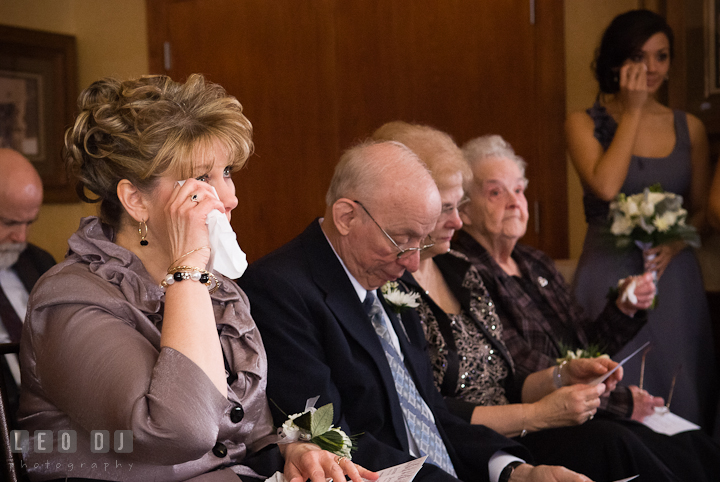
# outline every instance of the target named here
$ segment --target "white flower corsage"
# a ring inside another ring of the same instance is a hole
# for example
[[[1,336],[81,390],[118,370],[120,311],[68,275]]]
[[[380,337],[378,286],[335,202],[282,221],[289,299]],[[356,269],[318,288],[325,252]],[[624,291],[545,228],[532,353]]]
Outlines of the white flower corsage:
[[[565,356],[561,358],[557,358],[556,361],[558,365],[571,360],[583,358],[609,358],[609,355],[605,354],[599,346],[595,345],[589,345],[587,349],[579,348],[574,350],[561,346],[561,353],[565,352]]]
[[[394,281],[387,281],[381,288],[381,292],[386,302],[393,310],[398,315],[407,308],[417,308],[419,305],[419,295],[414,292],[404,292],[399,289],[399,284]]]
[[[305,412],[290,415],[277,432],[280,439],[279,443],[290,443],[300,441],[314,443],[324,450],[344,458],[351,459],[351,451],[355,450],[352,439],[339,428],[333,427],[332,423],[334,414],[332,403],[323,406],[316,410],[314,406],[320,396],[306,400]]]

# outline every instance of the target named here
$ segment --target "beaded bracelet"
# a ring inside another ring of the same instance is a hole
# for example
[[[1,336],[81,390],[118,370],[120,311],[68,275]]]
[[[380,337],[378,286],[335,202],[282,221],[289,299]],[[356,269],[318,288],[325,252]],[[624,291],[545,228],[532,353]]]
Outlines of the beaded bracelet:
[[[168,270],[168,274],[159,285],[164,288],[178,282],[185,280],[189,280],[198,281],[207,286],[210,294],[214,293],[218,289],[220,284],[217,278],[211,273],[205,270],[190,266],[177,266]]]
[[[568,360],[563,360],[560,364],[555,366],[553,372],[553,383],[556,389],[558,389],[564,386],[562,374],[562,370],[568,362]]]

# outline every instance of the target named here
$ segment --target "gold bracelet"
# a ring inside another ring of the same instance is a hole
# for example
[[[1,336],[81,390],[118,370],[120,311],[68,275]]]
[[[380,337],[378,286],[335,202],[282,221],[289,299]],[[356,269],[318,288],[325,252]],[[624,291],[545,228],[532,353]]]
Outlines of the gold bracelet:
[[[188,256],[193,253],[207,248],[210,249],[210,245],[206,245],[192,250],[186,253],[171,263],[171,267],[177,265],[180,261]]]
[[[162,281],[160,285],[164,289],[178,281],[189,280],[198,281],[206,286],[210,294],[213,294],[219,288],[220,283],[216,277],[211,273],[205,270],[190,266],[178,266],[169,269],[167,275]]]

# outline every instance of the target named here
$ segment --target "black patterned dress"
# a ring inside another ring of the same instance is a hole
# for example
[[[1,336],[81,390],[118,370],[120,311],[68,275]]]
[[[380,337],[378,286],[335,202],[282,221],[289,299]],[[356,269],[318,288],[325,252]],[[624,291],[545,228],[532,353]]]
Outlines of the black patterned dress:
[[[495,305],[488,293],[477,270],[464,255],[452,250],[433,259],[462,308],[458,315],[447,315],[419,285],[409,272],[399,280],[403,290],[419,294],[420,304],[416,309],[425,333],[436,386],[443,395],[450,411],[470,422],[475,406],[493,406],[520,402],[523,378],[515,373],[513,361],[502,340],[503,327],[496,313]],[[597,480],[617,480],[641,473],[648,480],[679,480],[710,481],[720,470],[720,449],[707,437],[693,437],[694,431],[672,437],[658,434],[641,424],[619,420],[610,415],[598,415],[592,420],[581,425],[552,428],[533,432],[518,440],[530,450],[536,464],[561,465]],[[676,478],[672,472],[688,477]]]
[[[435,259],[450,287],[462,307],[458,314],[446,314],[422,289],[410,275],[406,274],[402,279],[405,289],[419,294],[420,304],[417,308],[428,344],[428,349],[436,385],[453,408],[462,407],[469,411],[476,405],[488,406],[501,405],[519,401],[519,389],[515,386],[513,361],[502,339],[502,325],[495,311],[495,307],[482,281],[479,273],[462,254],[453,251]]]
[[[458,374],[453,376],[455,397],[477,405],[488,406],[508,404],[504,383],[512,369],[511,363],[501,355],[497,345],[502,343],[501,339],[502,327],[496,314],[488,294],[484,287],[476,270],[472,267],[466,274],[462,285],[471,292],[469,313],[462,309],[460,313],[437,317],[433,311],[430,300],[426,293],[422,293],[421,302],[418,308],[426,338],[429,343],[429,349],[436,385],[442,388],[447,372],[449,351],[440,324],[445,323],[452,332],[457,352],[463,354],[458,360]]]

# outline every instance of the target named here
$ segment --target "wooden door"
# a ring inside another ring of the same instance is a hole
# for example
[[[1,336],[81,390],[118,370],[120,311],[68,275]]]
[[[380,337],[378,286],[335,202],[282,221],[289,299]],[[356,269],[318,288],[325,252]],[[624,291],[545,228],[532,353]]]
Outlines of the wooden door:
[[[448,132],[460,143],[481,134],[498,133],[504,136],[529,163],[531,221],[525,241],[557,257],[567,257],[567,194],[562,124],[564,116],[564,57],[562,3],[549,0],[485,0],[476,3],[465,0],[150,0],[148,6],[151,70],[181,80],[191,73],[201,72],[239,98],[255,128],[256,153],[236,179],[240,204],[233,217],[233,225],[251,261],[287,242],[324,211],[324,194],[341,151],[369,135],[384,122],[398,119],[429,124]],[[530,5],[537,4],[532,25]]]

